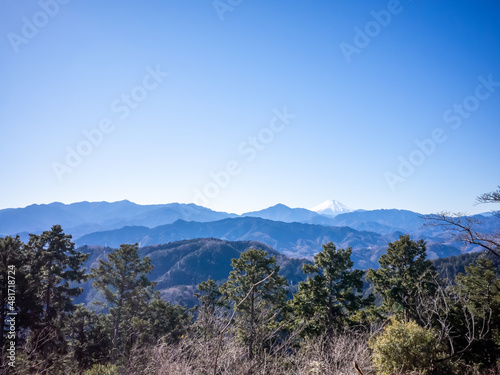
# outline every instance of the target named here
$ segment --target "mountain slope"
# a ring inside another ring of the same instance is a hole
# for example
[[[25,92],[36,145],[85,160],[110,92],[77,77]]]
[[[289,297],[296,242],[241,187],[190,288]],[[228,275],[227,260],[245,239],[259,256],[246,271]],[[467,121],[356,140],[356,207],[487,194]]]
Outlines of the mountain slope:
[[[411,211],[392,209],[387,210],[381,209],[382,210],[362,211],[358,211],[340,214],[332,219],[332,224],[339,226],[348,226],[355,229],[372,231],[386,235],[392,234],[393,232],[416,233],[422,230],[424,223],[422,215]]]
[[[362,211],[357,211],[338,215],[332,219],[332,225],[341,226],[347,226],[357,230],[365,230],[375,232],[384,235],[389,235],[393,238],[397,235],[403,233],[409,233],[416,237],[424,239],[430,239],[447,241],[451,237],[449,232],[440,227],[425,225],[429,224],[425,219],[425,215],[420,214],[412,211],[392,209],[380,209],[382,210]],[[478,221],[477,230],[486,233],[491,233],[498,229],[500,221],[495,216],[489,215],[475,215],[471,217]]]
[[[256,217],[269,220],[280,221],[290,223],[294,222],[325,225],[331,225],[331,219],[304,208],[291,208],[282,204],[277,204],[277,205],[258,211],[245,213],[240,216],[245,217]]]
[[[0,210],[0,233],[7,235],[12,235],[22,232],[38,233],[50,229],[53,224],[60,224],[66,232],[71,233],[76,237],[98,231],[116,229],[126,226],[137,226],[154,227],[160,225],[169,224],[181,219],[188,221],[195,220],[201,222],[219,220],[237,216],[237,215],[213,211],[207,208],[191,204],[183,204],[175,203],[159,205],[139,205],[125,200],[111,203],[105,202],[80,202],[67,205],[57,202],[49,204],[33,205],[23,208]]]
[[[277,222],[258,218],[247,217],[245,218],[236,218],[204,223],[190,222],[179,220],[172,224],[161,226],[151,229],[140,227],[130,227],[111,231],[94,233],[82,237],[76,240],[78,245],[106,245],[116,247],[123,243],[138,243],[142,246],[165,243],[187,239],[212,237],[232,241],[259,241],[286,255],[296,257],[310,257],[321,250],[321,245],[331,241],[339,247],[353,247],[353,258],[360,268],[374,265],[382,251],[386,248],[387,240],[383,237],[375,233],[359,231],[345,227],[328,227],[310,224]]]
[[[156,290],[160,291],[163,297],[171,302],[184,303],[192,306],[196,301],[193,297],[196,287],[199,283],[210,278],[220,283],[224,282],[232,269],[231,264],[231,259],[238,258],[242,252],[253,248],[265,250],[271,256],[276,256],[278,265],[280,265],[280,274],[286,277],[289,283],[296,286],[298,282],[306,279],[306,275],[302,271],[302,267],[306,260],[289,258],[277,252],[264,244],[253,241],[239,241],[233,242],[212,238],[181,241],[167,244],[144,247],[139,250],[139,255],[150,257],[154,270],[148,278],[157,283]],[[97,266],[99,259],[105,260],[112,249],[99,246],[83,246],[77,250],[90,255],[84,266],[88,269]],[[90,303],[100,298],[92,286],[90,281],[83,285],[84,293],[78,298],[77,303]]]

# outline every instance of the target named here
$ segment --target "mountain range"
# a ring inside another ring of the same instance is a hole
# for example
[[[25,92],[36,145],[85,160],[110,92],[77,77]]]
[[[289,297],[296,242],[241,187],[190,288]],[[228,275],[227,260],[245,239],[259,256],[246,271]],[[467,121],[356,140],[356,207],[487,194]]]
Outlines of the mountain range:
[[[172,223],[179,219],[202,222],[218,220],[238,216],[238,215],[214,211],[204,207],[193,204],[184,204],[176,203],[153,205],[139,205],[125,200],[117,202],[81,202],[70,204],[65,204],[57,202],[49,204],[31,205],[24,208],[6,209],[0,210],[0,234],[7,235],[26,233],[40,233],[56,223],[60,224],[67,232],[72,234],[75,238],[91,232],[116,229],[128,226],[138,225],[152,227]]]
[[[186,239],[207,238],[212,237],[230,241],[257,241],[265,244],[285,255],[297,258],[311,258],[316,252],[321,251],[321,245],[331,241],[341,248],[353,247],[353,259],[358,266],[363,267],[372,266],[376,261],[387,245],[387,239],[374,232],[358,231],[348,227],[338,227],[299,223],[288,223],[252,217],[242,217],[203,223],[179,220],[174,223],[153,228],[141,227],[126,227],[116,230],[92,233],[76,239],[77,246],[86,244],[116,247],[123,243],[139,243],[140,247],[156,244],[163,244]]]
[[[241,216],[261,217],[267,219],[288,222],[301,222],[314,224],[331,225],[331,220],[335,215],[349,210],[343,205],[336,201],[326,201],[319,206],[319,212],[326,211],[327,216],[314,211],[301,208],[290,208],[281,204],[259,211],[245,213],[241,215],[215,211],[198,205],[176,203],[152,205],[141,205],[125,200],[116,202],[82,202],[67,204],[56,202],[49,204],[32,205],[22,208],[10,208],[0,210],[0,234],[7,235],[26,233],[41,233],[56,222],[64,227],[76,237],[93,232],[121,228],[125,226],[144,226],[152,228],[161,225],[170,224],[178,220],[206,222]]]
[[[211,210],[197,205],[176,203],[156,205],[139,205],[128,201],[112,202],[82,202],[70,204],[54,203],[46,205],[33,205],[23,208],[0,210],[0,235],[20,235],[25,242],[29,233],[40,233],[59,223],[67,233],[72,234],[78,246],[91,245],[117,247],[123,243],[138,243],[142,247],[190,239],[214,237],[229,241],[258,241],[285,255],[297,258],[305,257],[310,258],[321,249],[322,244],[332,241],[339,247],[353,247],[353,260],[358,268],[376,267],[378,258],[385,250],[388,242],[396,240],[399,235],[407,233],[415,239],[425,239],[428,243],[429,258],[446,257],[475,249],[471,247],[463,249],[461,244],[455,242],[449,233],[438,227],[427,227],[421,214],[404,210],[361,210],[353,211],[336,201],[327,201],[311,210],[290,207],[280,204],[258,211],[250,212],[239,215]],[[476,215],[484,231],[491,231],[498,226],[498,219],[490,215]]]

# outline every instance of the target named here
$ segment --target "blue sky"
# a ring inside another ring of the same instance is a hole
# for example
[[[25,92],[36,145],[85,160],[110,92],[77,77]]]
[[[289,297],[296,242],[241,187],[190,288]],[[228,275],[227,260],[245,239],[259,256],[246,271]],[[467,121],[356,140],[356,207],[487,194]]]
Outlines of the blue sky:
[[[277,203],[309,208],[327,199],[336,199],[355,209],[400,208],[425,213],[441,211],[482,212],[492,207],[474,205],[475,196],[495,189],[500,183],[498,140],[500,135],[500,9],[498,1],[406,0],[377,1],[203,0],[134,1],[56,0],[25,1],[4,0],[0,20],[0,57],[1,171],[0,208],[20,207],[35,203],[130,200],[139,203],[197,202],[216,210],[240,213],[264,208]]]

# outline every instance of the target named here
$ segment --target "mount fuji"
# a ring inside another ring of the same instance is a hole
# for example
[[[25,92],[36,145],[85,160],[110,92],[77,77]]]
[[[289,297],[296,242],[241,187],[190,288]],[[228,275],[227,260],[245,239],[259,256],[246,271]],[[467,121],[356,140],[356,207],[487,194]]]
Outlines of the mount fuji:
[[[331,217],[336,216],[339,214],[345,213],[352,212],[353,210],[341,203],[335,200],[328,200],[309,210],[322,215],[331,216]]]

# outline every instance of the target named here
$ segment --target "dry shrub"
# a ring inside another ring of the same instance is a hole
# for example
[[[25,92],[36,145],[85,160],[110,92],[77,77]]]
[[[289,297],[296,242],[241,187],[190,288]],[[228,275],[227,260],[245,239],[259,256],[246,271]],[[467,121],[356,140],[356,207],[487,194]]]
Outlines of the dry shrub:
[[[495,367],[490,369],[478,370],[478,369],[471,366],[461,366],[459,372],[457,372],[461,375],[500,375],[500,363],[495,366]]]
[[[368,347],[368,338],[366,335],[348,331],[335,335],[329,340],[326,335],[305,341],[295,356],[296,367],[294,372],[290,372],[290,374],[304,375],[308,374],[335,375],[358,375],[353,366],[354,360],[362,370],[365,375],[370,375],[374,374],[371,364],[371,358],[370,351]]]
[[[329,340],[325,336],[303,341],[297,347],[297,341],[281,343],[275,347],[258,353],[252,361],[248,360],[246,347],[240,344],[235,337],[228,335],[221,339],[216,337],[209,340],[202,340],[197,337],[185,337],[177,345],[160,344],[148,349],[134,350],[132,357],[123,375],[141,374],[160,375],[213,375],[215,362],[217,357],[217,375],[284,375],[288,374],[301,375],[319,374],[324,375],[358,375],[353,367],[354,359],[363,370],[365,375],[372,375],[370,354],[367,343],[367,338],[363,335],[350,332],[346,332],[335,336]]]

